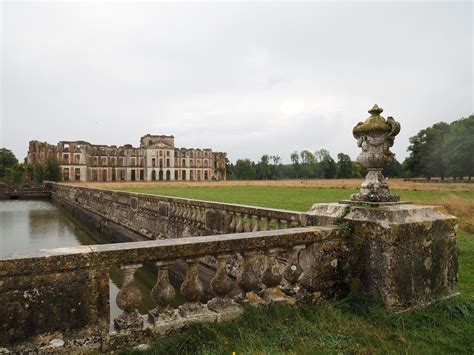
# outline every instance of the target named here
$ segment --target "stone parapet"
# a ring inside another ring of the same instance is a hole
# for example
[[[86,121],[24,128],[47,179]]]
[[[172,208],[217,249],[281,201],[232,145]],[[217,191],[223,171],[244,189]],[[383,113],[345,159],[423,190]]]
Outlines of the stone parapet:
[[[167,238],[175,238],[194,235],[203,235],[227,233],[236,233],[265,230],[295,228],[313,224],[307,214],[301,212],[213,202],[164,196],[99,189],[95,189],[59,184],[51,184],[53,199],[60,198],[99,215],[136,232],[146,236],[150,239]]]
[[[311,299],[312,290],[301,283],[307,273],[315,274],[303,262],[301,255],[307,249],[339,239],[343,236],[337,226],[296,228],[289,230],[279,230],[125,243],[83,246],[45,250],[25,255],[16,254],[0,257],[0,346],[15,351],[47,351],[51,344],[44,339],[61,337],[63,351],[109,350],[155,340],[159,337],[197,322],[211,322],[231,320],[242,313],[242,307],[229,295],[234,283],[227,274],[229,258],[238,254],[243,258],[244,270],[237,281],[244,288],[243,301],[264,303],[273,302],[293,302]],[[152,298],[156,303],[156,308],[145,316],[138,313],[137,309],[142,296],[132,276],[145,263],[155,263],[159,269],[156,284],[151,293]],[[124,282],[117,296],[117,304],[123,312],[114,321],[114,329],[110,332],[108,279],[110,266],[119,266],[124,275]],[[197,265],[202,258],[209,255],[215,256],[218,260],[216,273],[211,283],[211,290],[214,297],[206,303],[201,302],[205,290],[197,274]],[[169,266],[177,259],[184,259],[187,264],[187,273],[180,292],[186,302],[177,308],[171,306],[175,294],[168,277]],[[255,256],[263,256],[266,262],[263,270],[247,269],[245,265],[252,266]],[[276,267],[278,256],[288,254],[292,256],[282,267]]]

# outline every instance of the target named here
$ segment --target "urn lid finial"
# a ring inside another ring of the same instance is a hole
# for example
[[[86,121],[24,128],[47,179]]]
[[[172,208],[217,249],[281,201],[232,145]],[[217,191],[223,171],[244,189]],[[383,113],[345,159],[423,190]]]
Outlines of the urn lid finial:
[[[385,118],[380,115],[384,110],[376,104],[368,111],[372,115],[364,122],[359,122],[355,128],[354,126],[353,132],[353,136],[357,137],[362,134],[373,132],[388,132],[391,130],[391,126],[386,122]]]
[[[383,109],[376,104],[368,111],[371,115],[375,116],[376,115],[381,115],[379,114],[383,112]]]

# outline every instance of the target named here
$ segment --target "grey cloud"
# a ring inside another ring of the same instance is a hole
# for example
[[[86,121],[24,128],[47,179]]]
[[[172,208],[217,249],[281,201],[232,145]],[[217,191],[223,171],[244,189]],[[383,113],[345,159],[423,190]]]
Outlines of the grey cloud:
[[[328,148],[333,155],[343,151],[355,158],[358,150],[350,132],[354,125],[368,116],[367,110],[376,102],[402,123],[402,131],[393,149],[401,159],[405,157],[408,138],[423,128],[441,120],[449,122],[473,113],[472,3],[358,3],[201,3],[14,3],[2,2],[2,82],[0,132],[0,146],[10,147],[20,159],[26,155],[28,140],[35,139],[56,142],[63,139],[81,139],[104,144],[138,144],[139,137],[146,133],[175,134],[177,146],[206,147],[228,152],[231,160],[244,157],[255,159],[265,153],[281,155],[287,162],[293,150]]]

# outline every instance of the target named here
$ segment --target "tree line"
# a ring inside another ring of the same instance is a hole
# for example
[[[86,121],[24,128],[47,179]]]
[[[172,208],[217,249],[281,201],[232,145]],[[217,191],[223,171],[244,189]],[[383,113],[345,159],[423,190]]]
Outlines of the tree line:
[[[227,167],[227,179],[246,180],[292,179],[338,179],[361,178],[367,173],[366,169],[357,162],[351,160],[350,156],[344,153],[338,153],[335,160],[326,149],[321,149],[313,153],[307,149],[300,152],[295,151],[290,155],[291,164],[282,164],[280,156],[263,155],[257,163],[247,159],[238,159],[235,164],[228,162]],[[384,168],[384,175],[388,177],[399,177],[401,164],[395,159]]]
[[[392,178],[407,177],[439,177],[443,179],[447,177],[462,178],[467,177],[470,181],[474,171],[474,115],[455,121],[450,124],[440,122],[422,130],[416,135],[410,138],[410,144],[407,149],[409,156],[401,163],[394,157],[383,170],[384,176]],[[244,180],[289,179],[312,179],[359,178],[365,176],[366,170],[357,161],[352,161],[346,153],[339,153],[335,160],[326,149],[322,149],[314,152],[307,150],[293,152],[290,157],[291,164],[282,164],[281,156],[264,154],[257,163],[248,159],[238,159],[235,164],[227,162],[227,175],[229,179]]]
[[[11,184],[40,184],[44,181],[60,181],[60,169],[58,161],[54,158],[50,158],[43,164],[30,164],[26,163],[26,158],[24,163],[19,163],[17,159],[11,150],[4,148],[0,148],[0,181],[1,181]]]
[[[447,124],[443,122],[436,123],[430,127],[423,129],[410,139],[410,144],[407,149],[409,156],[401,163],[395,158],[384,168],[383,173],[385,177],[439,177],[443,179],[447,177],[462,178],[467,177],[470,181],[474,171],[474,115]],[[257,163],[248,159],[240,159],[234,164],[227,161],[227,179],[246,180],[299,179],[311,179],[362,178],[367,172],[358,162],[354,161],[345,153],[339,153],[334,159],[325,148],[314,152],[307,150],[293,152],[290,156],[291,164],[283,164],[280,156],[264,154]],[[0,181],[19,184],[24,183],[40,183],[45,180],[52,181],[60,181],[60,170],[58,161],[54,158],[50,158],[43,165],[32,165],[25,163],[20,163],[11,151],[5,148],[0,148]]]
[[[474,115],[455,121],[450,124],[442,122],[437,123],[432,126],[422,130],[416,135],[410,138],[410,144],[407,150],[411,153],[403,163],[403,171],[409,177],[423,176],[429,179],[432,177],[439,177],[443,179],[447,177],[461,178],[466,177],[470,180],[474,173]]]

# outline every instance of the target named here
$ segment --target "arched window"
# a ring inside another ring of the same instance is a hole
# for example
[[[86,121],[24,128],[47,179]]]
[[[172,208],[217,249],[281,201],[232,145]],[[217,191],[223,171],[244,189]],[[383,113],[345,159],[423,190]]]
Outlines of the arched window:
[[[179,180],[178,174],[178,170],[175,170],[174,173],[174,180]]]
[[[182,180],[186,180],[186,171],[184,170],[182,170],[182,173],[181,176],[182,174],[181,178]]]
[[[171,174],[170,170],[167,170],[166,173],[166,180],[169,181],[171,180]]]
[[[163,172],[161,169],[159,172],[159,180],[162,181],[163,179]]]
[[[151,177],[151,178],[154,182],[156,179],[156,171],[154,170],[152,170]]]

